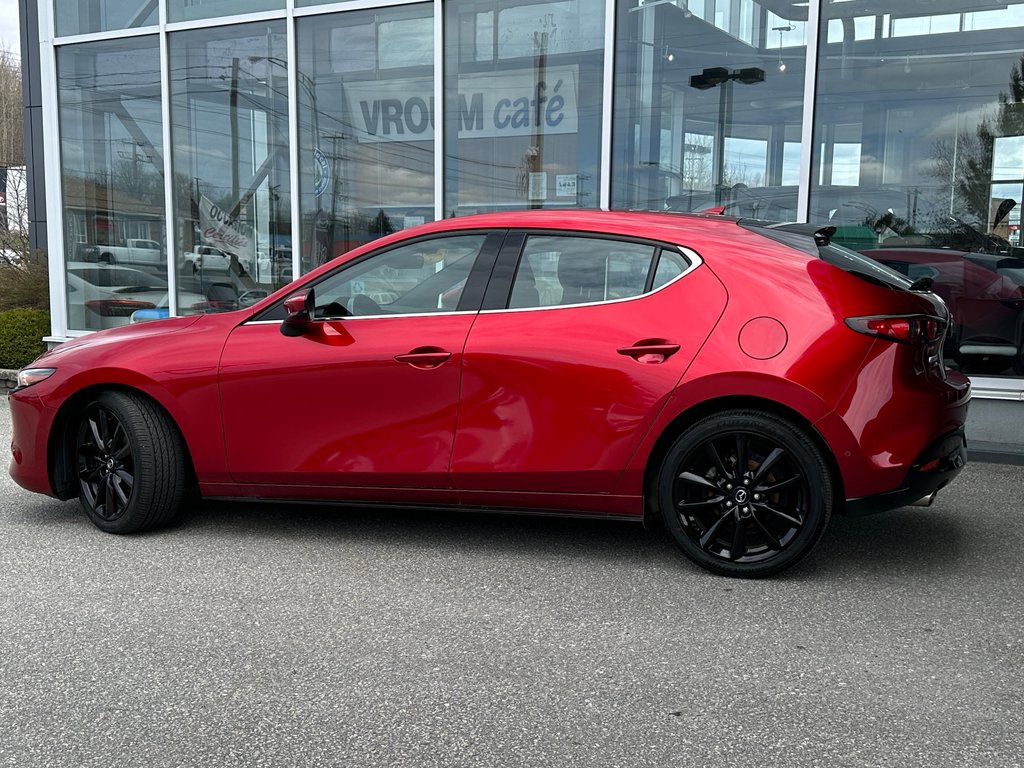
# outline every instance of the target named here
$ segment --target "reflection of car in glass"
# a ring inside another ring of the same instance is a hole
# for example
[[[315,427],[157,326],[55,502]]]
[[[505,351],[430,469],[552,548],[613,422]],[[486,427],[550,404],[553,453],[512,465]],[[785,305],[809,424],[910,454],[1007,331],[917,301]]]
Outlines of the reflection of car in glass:
[[[91,520],[103,530],[121,534],[167,524],[179,511],[190,486],[206,497],[253,497],[593,515],[663,522],[686,556],[710,571],[733,576],[766,576],[793,565],[813,548],[833,511],[858,515],[928,500],[958,473],[965,459],[964,425],[971,388],[965,376],[943,368],[940,352],[949,317],[943,301],[891,269],[829,243],[834,230],[672,214],[532,211],[451,219],[391,235],[338,258],[246,310],[158,321],[99,333],[63,344],[25,368],[10,399],[14,426],[12,475],[22,487],[66,499],[77,496]]]
[[[892,247],[862,251],[868,256],[902,273],[912,280],[927,278],[932,281],[930,289],[945,300],[955,320],[954,326],[947,339],[946,355],[956,361],[964,371],[974,373],[1001,373],[1011,368],[1018,373],[1024,373],[1024,275],[1020,259],[983,254],[932,248]]]
[[[66,273],[69,319],[69,327],[79,329],[110,328],[126,324],[133,313],[139,310],[149,310],[168,305],[168,283],[149,272],[128,267],[107,265],[102,263],[68,262]],[[179,300],[180,306],[189,307],[194,303],[203,300],[203,296],[185,293]]]
[[[76,258],[83,261],[98,262],[108,264],[127,264],[132,266],[163,267],[164,263],[164,251],[162,245],[157,241],[146,239],[134,239],[128,238],[121,245],[105,244],[79,244],[76,248]]]
[[[206,245],[197,245],[194,250],[184,254],[184,264],[194,272],[204,271],[228,274],[231,270],[232,256],[219,248]],[[251,260],[243,258],[237,258],[238,263],[246,272],[250,271]]]

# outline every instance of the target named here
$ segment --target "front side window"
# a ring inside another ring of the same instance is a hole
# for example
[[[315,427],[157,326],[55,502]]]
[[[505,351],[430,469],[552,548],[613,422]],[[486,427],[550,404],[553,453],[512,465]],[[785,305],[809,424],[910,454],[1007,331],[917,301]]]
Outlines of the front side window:
[[[481,250],[486,236],[481,233],[424,240],[390,249],[342,270],[314,286],[316,301],[316,317],[322,319],[338,317],[452,312],[456,310],[477,255]]]
[[[644,292],[655,251],[653,245],[583,237],[549,236],[531,236],[527,240],[513,284],[509,308],[547,307],[600,302],[637,296]]]

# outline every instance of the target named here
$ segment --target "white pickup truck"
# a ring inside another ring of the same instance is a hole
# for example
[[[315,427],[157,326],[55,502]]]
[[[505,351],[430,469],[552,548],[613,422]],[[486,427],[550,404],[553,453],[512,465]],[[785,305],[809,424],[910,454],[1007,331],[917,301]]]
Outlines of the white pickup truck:
[[[147,239],[126,239],[124,245],[94,244],[80,246],[78,255],[85,260],[111,264],[119,264],[162,267],[165,263],[163,248],[159,242]]]
[[[191,271],[196,272],[202,270],[206,272],[229,273],[231,266],[231,255],[214,246],[204,245],[196,245],[194,251],[186,252],[184,256],[183,267],[188,268],[191,264]],[[251,267],[251,261],[240,257],[238,261],[247,273]]]

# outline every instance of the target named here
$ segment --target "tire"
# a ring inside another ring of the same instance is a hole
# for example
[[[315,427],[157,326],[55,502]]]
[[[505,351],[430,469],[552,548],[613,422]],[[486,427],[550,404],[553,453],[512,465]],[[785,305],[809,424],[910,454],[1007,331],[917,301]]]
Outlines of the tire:
[[[154,529],[172,522],[180,511],[185,491],[186,465],[182,441],[169,417],[151,401],[132,393],[108,391],[101,393],[84,408],[76,426],[75,443],[80,502],[89,519],[100,529],[109,533],[124,534]]]
[[[108,253],[104,253],[99,256],[98,261],[106,264],[111,265],[115,264],[115,259],[112,254]]]
[[[677,438],[665,456],[656,479],[656,498],[666,526],[683,553],[696,564],[719,575],[755,579],[775,574],[795,564],[813,548],[824,531],[831,513],[833,490],[832,476],[820,450],[803,431],[781,417],[759,410],[736,410],[710,415],[693,424]]]

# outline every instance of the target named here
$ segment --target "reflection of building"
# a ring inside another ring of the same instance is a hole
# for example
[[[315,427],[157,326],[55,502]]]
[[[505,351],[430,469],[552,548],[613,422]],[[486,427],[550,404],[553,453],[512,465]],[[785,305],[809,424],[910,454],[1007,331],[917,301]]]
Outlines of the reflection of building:
[[[133,238],[164,241],[165,211],[161,201],[157,204],[141,201],[122,189],[79,177],[69,176],[63,178],[65,239],[78,245],[91,244],[119,245]]]
[[[809,0],[453,0],[443,3],[331,3],[260,0],[200,3],[192,0],[23,0],[42,48],[29,47],[25,62],[43,95],[26,94],[37,135],[29,138],[35,198],[62,202],[32,209],[34,240],[67,259],[78,242],[147,238],[163,241],[168,279],[193,262],[185,256],[206,243],[197,215],[204,196],[248,233],[257,289],[268,290],[349,247],[425,220],[507,208],[593,207],[699,210],[718,205],[733,215],[830,222],[851,248],[928,245],[1018,259],[1020,205],[996,221],[1000,202],[1024,200],[1024,0]],[[1024,388],[1010,361],[988,360],[975,371],[978,392],[1011,401]],[[76,334],[66,305],[52,314],[56,339]],[[167,311],[184,312],[184,290],[180,283]],[[242,9],[261,12],[258,22],[236,23]],[[1016,263],[1004,262],[1000,279],[1015,280]],[[236,288],[244,287],[237,271],[224,276]]]

